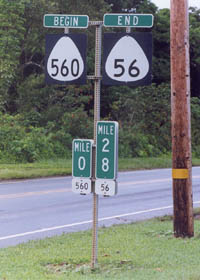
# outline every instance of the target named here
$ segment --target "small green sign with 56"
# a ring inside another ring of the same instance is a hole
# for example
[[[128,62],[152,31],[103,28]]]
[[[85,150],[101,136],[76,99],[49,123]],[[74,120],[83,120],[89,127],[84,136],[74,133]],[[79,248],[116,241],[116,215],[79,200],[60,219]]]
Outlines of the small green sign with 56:
[[[116,179],[117,175],[118,161],[118,124],[117,122],[107,121],[101,121],[97,122],[97,129],[96,162],[96,178],[99,179]]]
[[[91,178],[92,174],[92,150],[93,140],[84,139],[75,139],[74,141],[73,139],[72,156],[72,176],[74,177],[78,177]]]

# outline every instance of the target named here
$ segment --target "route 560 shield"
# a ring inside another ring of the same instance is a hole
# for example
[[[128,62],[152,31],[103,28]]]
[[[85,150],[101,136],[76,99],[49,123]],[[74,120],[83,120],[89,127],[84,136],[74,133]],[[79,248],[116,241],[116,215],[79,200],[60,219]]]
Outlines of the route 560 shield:
[[[61,35],[55,34],[46,35],[46,45],[45,68],[45,76],[47,84],[86,84],[86,54],[87,38],[85,34],[69,34]]]

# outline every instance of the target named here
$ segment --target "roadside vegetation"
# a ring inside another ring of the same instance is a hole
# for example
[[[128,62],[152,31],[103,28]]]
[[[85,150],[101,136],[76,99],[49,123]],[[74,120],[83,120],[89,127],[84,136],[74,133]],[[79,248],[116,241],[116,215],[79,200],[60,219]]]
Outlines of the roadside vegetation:
[[[37,178],[41,177],[62,176],[71,176],[72,172],[72,163],[71,159],[55,159],[53,160],[46,160],[38,161],[31,163],[20,163],[0,164],[0,180],[19,179]],[[171,168],[171,157],[150,157],[146,158],[119,158],[119,171],[125,171],[151,169],[167,168]],[[200,158],[193,158],[193,166],[200,166]]]
[[[124,9],[131,9],[133,4],[131,0],[121,1],[102,0],[96,1],[82,1],[77,5],[77,1],[71,0],[61,1],[22,0],[14,1],[0,0],[0,16],[1,20],[0,37],[0,140],[0,168],[3,169],[11,167],[17,176],[17,164],[20,168],[26,163],[26,172],[32,176],[40,176],[47,166],[51,166],[52,171],[46,175],[59,175],[71,173],[64,162],[70,160],[71,154],[72,140],[78,138],[93,139],[93,111],[94,103],[93,82],[89,81],[84,85],[70,85],[66,86],[56,85],[46,85],[44,77],[45,35],[49,33],[59,33],[64,31],[56,29],[48,29],[43,27],[43,14],[56,13],[87,14],[91,20],[102,20],[105,13],[111,13],[120,12]],[[110,86],[110,87],[102,85],[101,96],[101,120],[119,121],[119,158],[128,158],[127,163],[132,158],[141,158],[142,163],[144,158],[168,158],[171,151],[170,120],[171,116],[170,107],[170,14],[168,9],[159,10],[155,5],[148,0],[134,0],[134,6],[138,13],[149,13],[154,15],[154,25],[151,31],[153,35],[153,74],[152,85],[144,87]],[[191,76],[192,150],[194,158],[200,158],[200,84],[198,80],[200,73],[199,44],[200,32],[200,11],[195,8],[190,8],[190,46]],[[76,30],[71,32],[84,32],[88,35],[87,60],[87,75],[94,74],[94,28],[90,27],[85,30]],[[38,175],[31,175],[30,167],[36,170],[39,165]],[[118,32],[123,30],[105,29],[104,27],[103,32]],[[51,164],[51,160],[57,164],[59,169]],[[136,168],[132,164],[124,169]],[[147,32],[142,29],[137,32]]]
[[[134,280],[147,280],[174,279],[195,280],[199,279],[200,271],[199,259],[200,259],[199,241],[200,237],[200,229],[199,212],[195,213],[195,237],[188,239],[174,238],[172,230],[172,221],[170,217],[157,218],[152,220],[141,222],[99,229],[98,264],[93,271],[90,266],[91,256],[91,243],[92,235],[91,231],[72,233],[42,240],[34,241],[0,250],[0,279],[9,280],[17,279],[24,280],[69,279],[73,280],[84,279],[105,279],[114,280],[119,279],[123,280],[127,279]]]

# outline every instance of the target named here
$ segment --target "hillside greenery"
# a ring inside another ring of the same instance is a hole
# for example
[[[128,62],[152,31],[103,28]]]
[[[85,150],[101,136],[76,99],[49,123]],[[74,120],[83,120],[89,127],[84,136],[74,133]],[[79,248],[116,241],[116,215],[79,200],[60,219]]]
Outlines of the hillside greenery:
[[[169,154],[171,149],[170,120],[171,116],[170,109],[170,13],[168,9],[159,10],[150,0],[101,0],[97,1],[91,0],[56,0],[0,0],[0,128],[0,162],[31,162],[51,158],[70,158],[72,141],[75,138],[93,138],[93,107],[94,103],[93,82],[89,80],[86,85],[70,85],[66,86],[56,85],[46,85],[44,75],[45,41],[45,34],[63,33],[63,30],[43,28],[43,15],[50,13],[75,14],[87,14],[91,20],[102,20],[105,13],[118,12],[129,12],[132,8],[136,8],[137,13],[152,13],[155,18],[154,27],[150,30],[153,34],[153,70],[152,85],[144,87],[110,86],[102,86],[101,95],[101,119],[119,121],[119,157],[148,157],[165,155]],[[190,8],[190,43],[191,79],[192,144],[194,156],[200,156],[200,85],[199,81],[200,71],[199,45],[200,35],[200,11],[196,8]],[[74,30],[69,32],[86,33],[88,37],[87,68],[88,75],[94,74],[95,39],[94,34],[94,27],[90,27],[86,30]],[[119,30],[103,28],[103,32],[118,32]],[[137,31],[148,32],[142,29]]]

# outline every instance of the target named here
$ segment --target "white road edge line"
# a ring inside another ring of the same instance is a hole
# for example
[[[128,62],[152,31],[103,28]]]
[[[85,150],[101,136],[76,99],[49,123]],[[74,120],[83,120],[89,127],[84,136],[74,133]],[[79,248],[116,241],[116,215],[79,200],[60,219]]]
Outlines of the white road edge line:
[[[0,237],[0,241],[14,238],[21,237],[34,234],[60,229],[72,227],[87,224],[92,223],[92,220],[88,220],[88,221],[79,222],[75,223],[58,226],[47,228],[45,228],[38,230],[27,232],[17,234],[13,235],[3,236],[5,237]],[[163,210],[173,208],[173,206],[172,205],[168,206],[145,210],[129,213],[112,216],[109,217],[99,218],[99,222],[107,220],[129,216],[142,214],[151,212]],[[193,204],[199,204],[200,202],[200,201],[195,201],[197,202],[193,202]]]

